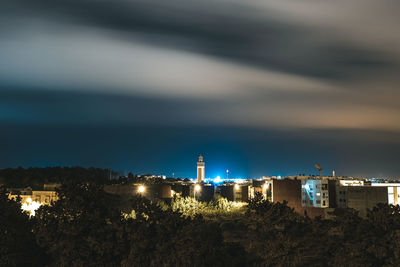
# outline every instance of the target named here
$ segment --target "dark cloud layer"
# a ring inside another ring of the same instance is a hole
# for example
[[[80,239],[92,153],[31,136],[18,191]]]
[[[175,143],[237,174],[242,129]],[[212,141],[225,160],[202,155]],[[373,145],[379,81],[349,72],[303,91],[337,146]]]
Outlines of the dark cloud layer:
[[[206,1],[201,5],[184,1],[170,1],[166,3],[159,1],[52,1],[42,0],[40,1],[13,1],[8,8],[3,11],[6,15],[8,10],[10,14],[35,17],[41,19],[69,24],[84,25],[117,31],[123,31],[121,39],[131,35],[138,36],[144,40],[163,47],[167,46],[220,57],[242,63],[285,72],[331,79],[347,79],[366,75],[370,71],[383,71],[389,68],[398,68],[398,62],[382,50],[360,46],[345,39],[333,38],[327,42],[326,38],[331,34],[328,30],[320,31],[309,25],[303,25],[274,16],[267,8],[264,15],[251,5],[241,5],[237,3]]]
[[[399,150],[400,117],[399,66],[400,59],[399,4],[392,0],[306,1],[289,0],[213,1],[161,1],[157,0],[105,1],[4,0],[0,5],[0,142],[5,149],[0,151],[0,167],[21,165],[76,164],[131,168],[140,171],[181,172],[184,176],[194,175],[188,167],[197,153],[206,153],[214,164],[214,172],[223,165],[238,166],[237,175],[288,174],[298,171],[308,173],[313,162],[317,161],[350,175],[380,175],[399,176],[399,170],[395,163]]]

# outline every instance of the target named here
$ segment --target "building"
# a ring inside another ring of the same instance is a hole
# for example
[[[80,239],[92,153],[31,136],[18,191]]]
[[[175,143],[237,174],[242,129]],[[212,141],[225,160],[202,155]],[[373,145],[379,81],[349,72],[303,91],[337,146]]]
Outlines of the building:
[[[310,184],[300,179],[270,179],[263,187],[263,192],[267,193],[266,197],[271,200],[269,201],[276,202],[281,202],[279,203],[287,202],[287,205],[292,208],[301,215],[306,215],[312,218],[319,216],[326,218],[326,207],[321,205],[322,204],[314,206],[313,204],[316,203],[316,198],[312,198],[312,205],[311,202],[302,204],[304,200],[311,201],[307,193],[303,200],[303,196],[304,191],[302,185]],[[315,190],[317,183],[315,184],[312,188]],[[313,191],[313,195],[315,195],[315,191]],[[320,189],[319,192],[323,192]]]
[[[400,183],[371,183],[371,186],[374,187],[382,187],[387,188],[387,203],[389,204],[396,205],[400,205]]]
[[[202,183],[204,181],[205,177],[205,162],[203,160],[203,156],[200,155],[197,164],[197,183]]]
[[[248,202],[249,198],[250,199],[249,191],[250,186],[247,184],[243,184],[225,183],[227,184],[223,184],[216,186],[215,187],[215,194],[219,195],[224,198],[225,198],[229,201],[244,202]]]
[[[379,203],[388,203],[388,187],[358,186],[346,186],[336,185],[336,208],[350,208],[354,209],[358,211],[361,217],[366,217],[367,213],[367,210],[371,210]]]
[[[42,205],[49,205],[53,202],[57,201],[58,197],[55,188],[60,185],[48,185],[44,184],[43,190],[32,190],[32,188],[18,189],[11,189],[9,195],[8,194],[9,199],[16,199],[19,197],[21,200],[21,205],[22,209],[26,211],[31,215],[35,215],[35,211]]]
[[[190,187],[190,196],[200,201],[211,201],[213,198],[214,200],[215,190],[215,186],[211,184],[207,184],[201,183],[203,184],[192,184]]]
[[[320,217],[329,218],[329,213],[335,208],[352,208],[358,211],[360,216],[365,217],[368,209],[371,209],[379,203],[391,203],[395,204],[400,203],[400,184],[380,184],[372,186],[365,184],[363,180],[359,179],[343,179],[332,177],[324,177],[320,178],[314,177],[301,176],[282,179],[268,178],[263,179],[264,185],[260,185],[253,190],[256,191],[261,191],[265,198],[273,202],[282,202],[286,201],[288,206],[293,208],[297,213],[311,217],[322,216]]]
[[[139,194],[148,199],[153,201],[158,200],[167,200],[172,198],[172,193],[171,185],[167,183],[163,183],[159,184],[122,184],[104,185],[104,192],[111,194],[118,195],[125,199],[128,199]]]
[[[329,208],[329,198],[328,181],[330,180],[324,179],[301,179],[302,203],[302,207],[310,207]]]

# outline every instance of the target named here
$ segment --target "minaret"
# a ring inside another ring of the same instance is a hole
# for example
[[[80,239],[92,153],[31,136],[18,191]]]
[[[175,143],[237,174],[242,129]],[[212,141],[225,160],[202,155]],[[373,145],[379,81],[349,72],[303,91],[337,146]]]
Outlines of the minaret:
[[[200,154],[197,164],[197,183],[201,183],[205,178],[205,161],[204,163],[203,158]]]

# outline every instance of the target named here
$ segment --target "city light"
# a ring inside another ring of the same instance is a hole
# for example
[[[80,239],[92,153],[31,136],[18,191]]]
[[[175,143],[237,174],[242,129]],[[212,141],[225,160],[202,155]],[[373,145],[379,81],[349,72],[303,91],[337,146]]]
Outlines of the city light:
[[[235,184],[235,190],[239,190],[240,188],[238,184]]]
[[[30,216],[35,216],[35,211],[42,205],[34,200],[33,202],[31,198],[27,198],[25,203],[22,204],[21,207],[22,210],[27,211],[29,212]]]
[[[265,191],[268,187],[268,183],[265,183],[263,187],[264,187]]]
[[[221,177],[219,176],[218,176],[214,179],[214,183],[221,183],[222,181]]]
[[[145,187],[141,185],[141,186],[138,187],[138,191],[139,193],[143,193],[145,191]]]
[[[194,199],[196,199],[196,192],[199,192],[201,190],[201,186],[198,184],[196,184],[194,188]],[[196,205],[195,208],[196,210]]]

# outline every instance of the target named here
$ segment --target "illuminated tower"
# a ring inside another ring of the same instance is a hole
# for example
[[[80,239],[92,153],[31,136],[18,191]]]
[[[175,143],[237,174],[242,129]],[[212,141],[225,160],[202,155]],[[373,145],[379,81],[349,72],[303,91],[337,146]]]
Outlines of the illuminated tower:
[[[203,158],[200,154],[197,164],[197,183],[201,183],[205,178],[205,161],[204,163]]]

